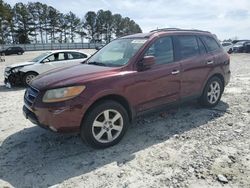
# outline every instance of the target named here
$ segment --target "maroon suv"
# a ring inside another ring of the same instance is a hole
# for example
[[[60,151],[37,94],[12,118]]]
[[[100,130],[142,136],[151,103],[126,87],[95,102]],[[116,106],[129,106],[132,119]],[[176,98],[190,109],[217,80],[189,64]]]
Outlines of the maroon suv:
[[[204,31],[196,30],[166,29],[159,29],[146,34],[137,34],[123,37],[115,40],[105,46],[82,64],[70,67],[55,70],[46,74],[41,75],[34,79],[25,94],[23,111],[25,116],[32,122],[42,127],[58,132],[64,132],[79,131],[82,138],[90,145],[96,147],[107,147],[115,144],[119,142],[127,130],[129,124],[133,119],[137,115],[148,110],[185,99],[190,98],[197,98],[203,106],[213,107],[219,102],[225,86],[228,84],[230,76],[229,63],[229,57],[213,34]]]

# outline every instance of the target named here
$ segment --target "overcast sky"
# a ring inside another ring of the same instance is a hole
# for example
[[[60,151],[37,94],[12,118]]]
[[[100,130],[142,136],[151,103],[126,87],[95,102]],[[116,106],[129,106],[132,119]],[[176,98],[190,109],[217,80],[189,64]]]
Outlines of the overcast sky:
[[[127,16],[134,20],[138,23],[144,32],[147,32],[153,29],[169,27],[182,28],[193,28],[197,29],[208,30],[216,34],[221,39],[231,38],[236,36],[240,39],[250,39],[250,0],[41,0],[39,1],[55,8],[64,13],[71,11],[78,15],[79,17],[83,18],[86,12],[91,10],[96,11],[100,9],[106,10],[110,10],[114,13],[120,13],[123,17]],[[21,0],[4,0],[13,6],[16,2],[20,2]],[[22,0],[22,3],[35,2],[38,0]]]

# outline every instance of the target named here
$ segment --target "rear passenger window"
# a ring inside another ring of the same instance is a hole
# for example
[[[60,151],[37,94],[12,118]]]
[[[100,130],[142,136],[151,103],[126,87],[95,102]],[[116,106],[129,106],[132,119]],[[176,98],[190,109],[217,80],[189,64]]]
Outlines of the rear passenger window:
[[[215,51],[221,48],[220,47],[219,45],[214,38],[207,36],[201,36],[201,38],[205,43],[207,47],[209,52]]]
[[[197,41],[195,36],[177,36],[177,41],[179,48],[179,55],[181,59],[185,59],[186,58],[196,56],[200,54],[199,49]]]
[[[200,51],[200,54],[205,54],[206,53],[206,49],[203,43],[200,38],[197,38]]]
[[[87,55],[76,52],[68,52],[68,59],[76,59],[87,58]]]
[[[170,63],[174,61],[173,48],[172,40],[171,37],[163,37],[161,38],[156,40],[147,51],[145,54],[145,56],[154,56],[156,60],[156,64],[165,64]]]

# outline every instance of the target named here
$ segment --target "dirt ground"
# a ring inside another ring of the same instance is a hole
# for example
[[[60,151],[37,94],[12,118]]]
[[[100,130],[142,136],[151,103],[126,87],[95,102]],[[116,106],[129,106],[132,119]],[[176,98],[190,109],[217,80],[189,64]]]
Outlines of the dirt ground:
[[[0,62],[0,187],[88,187],[170,187],[188,187],[192,188],[209,187],[250,187],[250,54],[231,54],[231,69],[232,73],[231,82],[226,88],[220,103],[213,109],[203,109],[194,101],[180,105],[173,109],[158,112],[136,119],[121,142],[115,146],[104,150],[95,150],[88,147],[83,143],[78,135],[61,135],[44,130],[33,124],[24,118],[22,111],[24,88],[18,88],[6,89],[3,85],[3,72],[6,65],[31,59],[41,52],[27,52],[21,56],[14,55],[6,57],[6,62]]]

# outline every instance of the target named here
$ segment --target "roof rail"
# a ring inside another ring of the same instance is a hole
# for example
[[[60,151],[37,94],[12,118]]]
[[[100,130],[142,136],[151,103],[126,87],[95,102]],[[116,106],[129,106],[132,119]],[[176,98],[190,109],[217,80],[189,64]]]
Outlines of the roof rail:
[[[208,31],[206,31],[194,29],[186,29],[172,28],[160,28],[162,29],[157,29],[150,31],[150,33],[153,32],[168,31],[193,31],[198,32],[211,33]]]

